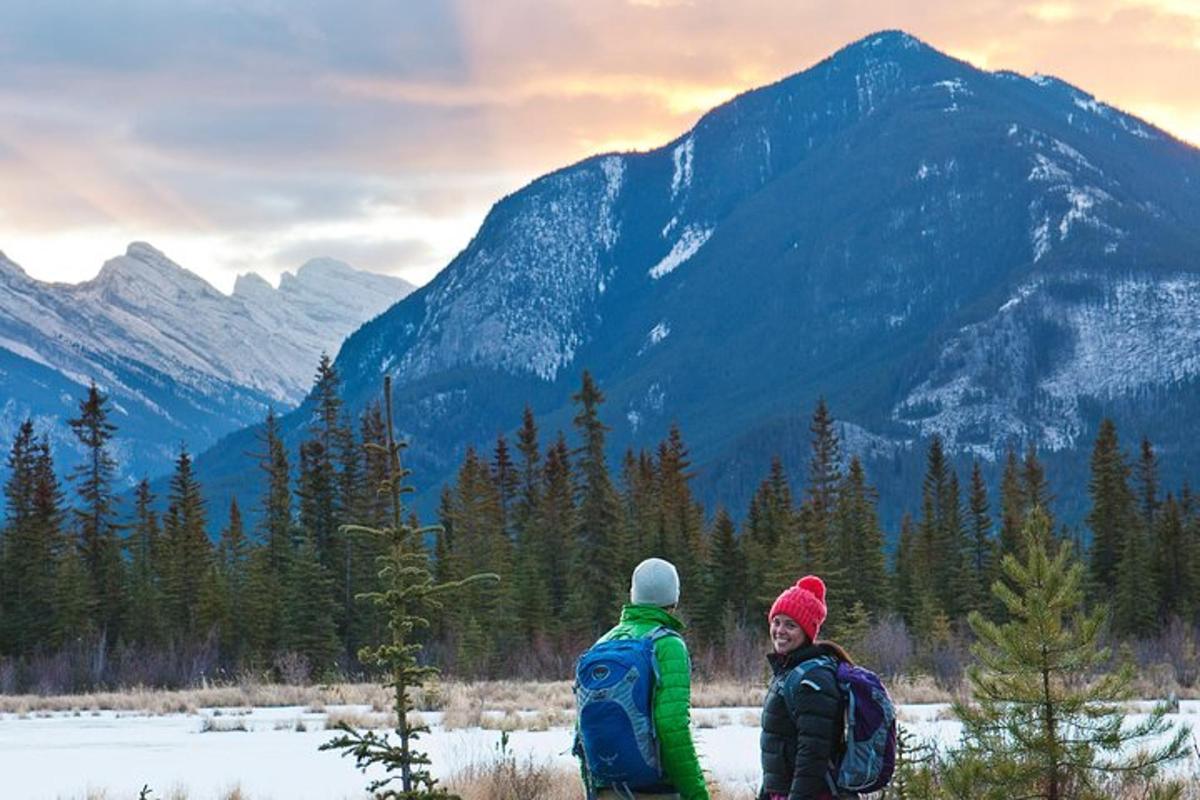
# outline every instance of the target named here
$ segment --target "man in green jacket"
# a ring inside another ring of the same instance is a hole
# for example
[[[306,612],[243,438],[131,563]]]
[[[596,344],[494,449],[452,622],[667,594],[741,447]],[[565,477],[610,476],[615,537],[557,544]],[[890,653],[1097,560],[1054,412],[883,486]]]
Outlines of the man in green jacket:
[[[657,800],[710,800],[697,757],[690,729],[690,660],[685,643],[679,635],[660,636],[655,639],[654,652],[658,668],[652,712],[662,769],[674,792],[650,794],[636,792],[633,797]],[[623,607],[620,622],[599,640],[648,638],[663,628],[679,633],[684,624],[672,614],[679,601],[679,578],[674,565],[662,559],[650,558],[640,563],[632,574],[630,603]],[[628,800],[628,795],[609,789],[599,789],[596,794],[597,799],[620,798]],[[586,765],[582,765],[585,787],[590,785]]]

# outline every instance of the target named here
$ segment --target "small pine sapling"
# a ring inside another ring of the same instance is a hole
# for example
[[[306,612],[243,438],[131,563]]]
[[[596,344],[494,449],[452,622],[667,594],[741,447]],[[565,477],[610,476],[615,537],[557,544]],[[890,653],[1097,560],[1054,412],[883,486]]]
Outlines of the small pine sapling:
[[[477,574],[458,581],[436,583],[422,547],[422,537],[439,526],[418,527],[405,523],[402,496],[413,489],[403,483],[410,471],[402,468],[400,456],[405,444],[394,439],[390,378],[385,378],[384,390],[387,413],[386,447],[369,442],[366,447],[381,450],[389,466],[379,491],[391,498],[391,524],[380,529],[354,525],[341,526],[343,533],[379,536],[385,541],[385,552],[378,559],[383,590],[357,595],[375,604],[385,616],[390,639],[375,647],[363,647],[358,654],[363,663],[380,667],[388,677],[384,686],[393,692],[397,742],[388,733],[360,732],[343,722],[336,727],[342,734],[320,746],[320,750],[340,750],[356,759],[356,766],[365,772],[371,767],[382,767],[386,775],[372,780],[366,789],[377,800],[458,800],[439,786],[429,771],[429,755],[415,749],[414,743],[429,728],[411,718],[410,693],[439,671],[434,667],[420,664],[419,656],[424,646],[414,638],[417,630],[430,627],[429,617],[443,607],[438,596],[476,582],[500,580],[496,574]]]
[[[1088,614],[1083,611],[1083,564],[1072,561],[1069,545],[1052,542],[1049,518],[1036,506],[1024,521],[1024,556],[1020,562],[1011,552],[1003,557],[1003,569],[1009,583],[997,581],[992,590],[1007,611],[1007,622],[998,625],[974,611],[968,619],[979,641],[972,648],[978,662],[968,669],[973,702],[956,704],[955,711],[964,724],[964,764],[976,763],[973,797],[987,798],[1044,798],[1048,800],[1076,800],[1109,796],[1111,782],[1142,782],[1147,796],[1169,788],[1156,781],[1160,765],[1185,756],[1188,730],[1170,726],[1161,705],[1136,722],[1128,720],[1124,704],[1132,699],[1133,669],[1127,664],[1113,672],[1102,672],[1110,654],[1099,644],[1107,610],[1101,605]]]

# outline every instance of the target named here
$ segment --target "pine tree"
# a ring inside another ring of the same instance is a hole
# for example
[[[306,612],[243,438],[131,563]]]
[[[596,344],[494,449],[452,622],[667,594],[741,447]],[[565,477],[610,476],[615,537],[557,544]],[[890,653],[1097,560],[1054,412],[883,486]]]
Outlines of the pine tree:
[[[0,651],[24,656],[39,648],[48,647],[53,634],[54,613],[52,604],[55,581],[55,565],[62,547],[62,493],[55,475],[48,442],[35,440],[32,421],[26,420],[19,429],[8,460],[9,476],[4,488],[8,524],[1,541],[0,557]]]
[[[33,534],[32,529],[35,459],[35,440],[32,420],[26,419],[19,428],[7,461],[9,475],[4,487],[7,521],[6,527],[0,530],[0,653],[23,654],[31,647],[28,628],[30,620],[24,616],[29,597],[24,577],[29,541]]]
[[[161,574],[163,551],[158,514],[153,508],[155,500],[148,480],[143,479],[136,488],[134,522],[126,543],[129,565],[127,590],[129,613],[127,629],[131,641],[147,647],[161,644],[165,637],[162,604]]]
[[[182,447],[170,483],[169,504],[163,522],[164,558],[163,583],[164,606],[169,630],[189,642],[196,642],[198,636],[209,633],[202,626],[199,603],[202,586],[212,565],[212,546],[207,534],[207,514],[200,487],[193,473],[191,459],[186,447]]]
[[[990,585],[997,577],[998,560],[996,556],[996,547],[991,536],[991,523],[987,490],[982,474],[980,462],[977,458],[973,464],[968,503],[969,513],[968,524],[969,554],[968,563],[970,579],[969,595],[966,603],[968,610],[983,611],[989,606],[988,598]]]
[[[541,559],[538,572],[545,577],[549,601],[548,625],[558,627],[563,623],[566,612],[568,587],[567,576],[572,557],[569,533],[577,527],[577,512],[573,498],[572,466],[569,451],[564,435],[560,432],[554,444],[547,450],[543,478],[543,488],[537,513],[537,525],[543,545],[540,551]]]
[[[1023,540],[1021,532],[1023,528],[1026,508],[1026,500],[1018,460],[1015,449],[1010,447],[1007,452],[1000,490],[1001,512],[1001,524],[998,544],[999,548],[998,556],[1002,558],[1004,554],[1014,554],[1020,556]]]
[[[744,563],[733,520],[723,507],[718,507],[709,537],[708,559],[705,569],[705,592],[699,608],[701,612],[698,619],[702,634],[707,642],[722,643],[728,627],[740,619],[744,600],[745,584]]]
[[[865,613],[881,617],[890,605],[889,577],[887,572],[883,533],[880,528],[876,510],[877,496],[875,489],[867,484],[865,471],[859,458],[854,456],[836,494],[836,505],[833,524],[834,564],[833,574],[845,576],[848,589],[843,596],[827,591],[827,604],[848,614],[856,604],[861,604]]]
[[[450,800],[453,796],[440,789],[428,769],[430,758],[415,749],[416,740],[429,729],[409,716],[413,709],[410,695],[438,670],[421,664],[422,645],[415,640],[417,630],[430,627],[428,616],[442,609],[438,596],[448,591],[459,591],[476,583],[498,580],[496,575],[473,575],[456,582],[436,583],[430,573],[421,540],[431,529],[415,528],[404,523],[402,495],[412,490],[403,483],[409,472],[401,467],[400,457],[404,444],[396,441],[393,433],[390,377],[385,377],[385,399],[387,410],[387,456],[390,470],[384,487],[391,499],[392,511],[390,526],[380,529],[357,526],[360,534],[379,536],[386,540],[386,555],[380,558],[380,577],[385,589],[366,596],[388,614],[389,639],[375,647],[366,647],[358,654],[362,662],[380,667],[389,674],[385,686],[392,691],[398,744],[372,731],[360,732],[343,722],[338,727],[342,734],[321,746],[320,750],[341,750],[344,755],[353,755],[360,770],[382,766],[386,776],[371,781],[366,789],[377,800]]]
[[[1026,514],[1034,508],[1041,508],[1045,513],[1050,521],[1050,529],[1054,530],[1054,518],[1050,508],[1054,497],[1050,492],[1044,469],[1037,455],[1036,443],[1031,440],[1027,447],[1025,458],[1022,467],[1022,474],[1024,509]]]
[[[290,466],[286,447],[280,435],[278,419],[273,410],[269,410],[264,424],[262,436],[263,452],[259,454],[259,467],[266,480],[266,490],[263,494],[262,513],[260,517],[260,537],[266,549],[267,570],[278,576],[283,573],[290,548],[289,533],[292,522]]]
[[[693,476],[687,448],[683,441],[679,427],[674,423],[670,426],[668,437],[659,444],[657,462],[652,473],[656,483],[653,493],[658,507],[658,521],[656,526],[660,532],[661,548],[656,554],[675,564],[685,586],[683,596],[691,595],[686,589],[687,583],[701,574],[705,559],[703,535],[703,510],[692,494],[689,483]]]
[[[1195,544],[1189,539],[1180,506],[1169,492],[1155,515],[1157,519],[1155,524],[1153,572],[1158,583],[1157,592],[1160,602],[1158,620],[1165,621],[1175,618],[1190,620],[1195,617],[1197,588],[1194,582],[1196,554]]]
[[[336,472],[329,454],[320,438],[314,438],[302,442],[299,448],[298,472],[295,492],[298,509],[298,522],[306,537],[311,538],[320,563],[330,573],[337,569],[339,559],[335,544],[338,516],[336,489]]]
[[[805,497],[812,505],[817,530],[828,530],[834,515],[838,488],[842,478],[840,467],[840,447],[833,420],[823,397],[820,397],[810,424],[811,442],[811,453]]]
[[[313,534],[309,530],[295,529],[297,543],[291,552],[283,583],[283,618],[282,645],[284,649],[302,656],[313,676],[320,677],[332,672],[340,647],[335,621],[334,581],[320,560]]]
[[[922,588],[932,609],[953,618],[962,610],[963,559],[967,549],[961,515],[957,478],[943,448],[940,438],[936,436],[931,440],[927,456],[927,467],[923,483],[922,512],[918,525],[917,547],[914,554],[916,567],[920,574],[927,576],[927,588]]]
[[[615,573],[615,542],[619,535],[620,503],[607,468],[605,451],[606,435],[609,428],[599,419],[599,409],[605,398],[587,370],[582,375],[581,389],[571,397],[578,409],[573,421],[582,443],[575,452],[577,511],[571,542],[570,589],[568,620],[581,626],[581,633],[594,634],[611,621],[620,605],[619,577]]]
[[[448,516],[453,532],[451,556],[457,571],[446,576],[453,581],[467,574],[483,572],[511,575],[511,544],[504,531],[501,494],[488,464],[481,460],[473,448],[468,448],[451,495]],[[473,586],[457,599],[453,615],[453,629],[463,635],[457,636],[458,664],[463,673],[480,677],[489,670],[501,644],[512,637],[515,628],[514,611],[508,604],[516,600],[489,582]]]
[[[1091,472],[1088,489],[1093,506],[1085,520],[1092,532],[1092,548],[1090,560],[1092,589],[1100,599],[1111,597],[1117,586],[1118,562],[1125,550],[1125,541],[1129,533],[1137,524],[1133,495],[1128,484],[1129,469],[1119,445],[1115,423],[1107,418],[1101,422],[1091,457]]]
[[[804,572],[807,566],[802,549],[789,480],[780,459],[777,455],[772,460],[768,476],[760,485],[751,501],[744,529],[744,550],[747,562],[747,582],[754,594],[749,600],[748,618],[764,618],[781,588],[793,584]]]
[[[896,609],[910,628],[916,624],[920,606],[924,578],[918,570],[917,542],[918,534],[910,514],[905,513],[901,520],[895,567],[894,594],[896,601]]]
[[[1009,553],[1002,564],[1008,583],[997,581],[992,590],[1006,607],[1010,622],[994,624],[975,611],[969,621],[979,640],[972,650],[979,662],[968,669],[973,702],[956,704],[955,713],[963,722],[966,754],[977,754],[997,765],[994,769],[977,772],[976,796],[992,798],[1030,797],[1057,800],[1098,796],[1097,779],[1112,774],[1150,778],[1158,765],[1185,756],[1189,736],[1183,728],[1170,732],[1161,706],[1141,722],[1129,724],[1122,704],[1131,698],[1132,669],[1128,666],[1090,682],[1078,680],[1104,666],[1110,656],[1100,643],[1104,621],[1104,607],[1083,614],[1083,564],[1072,563],[1069,546],[1058,546],[1053,554],[1049,518],[1036,506],[1025,523],[1026,555],[1023,564]],[[1165,743],[1131,752],[1127,746],[1165,735]]]
[[[251,546],[246,537],[241,512],[237,501],[234,497],[230,503],[228,524],[222,529],[218,550],[218,560],[221,584],[225,587],[227,617],[222,650],[235,663],[239,663],[247,650],[250,637],[247,622],[249,603],[250,564]]]
[[[117,427],[108,421],[108,398],[92,382],[87,397],[79,403],[79,416],[68,421],[73,432],[85,450],[86,460],[75,468],[71,475],[81,502],[75,513],[79,539],[79,548],[89,579],[88,605],[90,615],[99,629],[114,641],[119,637],[122,612],[121,589],[123,583],[122,564],[119,549],[119,525],[117,521],[117,499],[112,489],[117,466],[109,451],[108,443],[114,436]]]
[[[1155,523],[1156,515],[1159,505],[1158,493],[1157,460],[1153,447],[1147,437],[1142,438],[1138,468],[1139,510],[1143,526],[1148,531],[1153,531]]]

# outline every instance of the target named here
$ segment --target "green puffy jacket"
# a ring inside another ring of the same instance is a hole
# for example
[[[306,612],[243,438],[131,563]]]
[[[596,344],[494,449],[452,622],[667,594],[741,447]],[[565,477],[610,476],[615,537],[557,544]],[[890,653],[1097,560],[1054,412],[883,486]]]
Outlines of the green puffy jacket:
[[[686,646],[679,636],[664,636],[655,642],[655,653],[659,671],[659,680],[653,699],[653,715],[664,772],[683,800],[708,800],[709,795],[695,750],[690,728],[690,661]],[[681,632],[683,623],[661,607],[641,604],[626,604],[622,611],[620,622],[599,640],[645,638],[662,625]]]

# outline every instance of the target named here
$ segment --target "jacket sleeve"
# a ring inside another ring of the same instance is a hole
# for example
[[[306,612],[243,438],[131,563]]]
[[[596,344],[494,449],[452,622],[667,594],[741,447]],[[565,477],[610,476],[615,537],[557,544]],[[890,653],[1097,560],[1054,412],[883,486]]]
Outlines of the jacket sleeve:
[[[659,681],[655,691],[653,715],[665,774],[677,790],[682,800],[708,800],[709,796],[695,750],[690,727],[690,663],[685,643],[677,636],[665,636],[655,643],[655,653],[659,671]]]
[[[788,688],[792,701],[788,704],[796,727],[796,754],[789,800],[812,800],[830,795],[826,778],[830,765],[830,759],[838,739],[842,713],[840,696],[833,671],[827,668],[819,667],[791,676]]]

